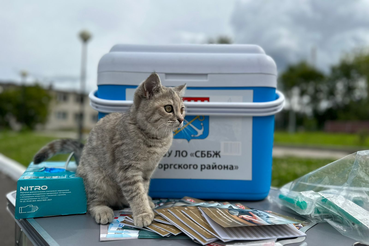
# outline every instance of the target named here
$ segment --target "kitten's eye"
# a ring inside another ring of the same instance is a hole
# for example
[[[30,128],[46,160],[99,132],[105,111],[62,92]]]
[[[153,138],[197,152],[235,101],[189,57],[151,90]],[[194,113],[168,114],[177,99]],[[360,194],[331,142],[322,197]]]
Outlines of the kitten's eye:
[[[181,114],[185,113],[184,112],[184,107],[182,107],[180,111],[181,111]]]
[[[173,112],[173,108],[172,105],[168,105],[164,106],[165,111],[168,113],[169,113]]]

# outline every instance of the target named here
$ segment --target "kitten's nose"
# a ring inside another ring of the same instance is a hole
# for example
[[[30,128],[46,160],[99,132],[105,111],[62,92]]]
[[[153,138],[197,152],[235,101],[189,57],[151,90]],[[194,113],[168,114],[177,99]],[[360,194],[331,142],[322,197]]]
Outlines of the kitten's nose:
[[[184,119],[182,118],[178,118],[179,123],[182,123]]]

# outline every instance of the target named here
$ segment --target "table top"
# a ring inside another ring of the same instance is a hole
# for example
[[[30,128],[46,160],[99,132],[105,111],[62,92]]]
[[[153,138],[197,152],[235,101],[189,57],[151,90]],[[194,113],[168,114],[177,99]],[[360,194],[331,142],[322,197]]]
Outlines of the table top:
[[[174,245],[199,245],[189,240],[152,239],[130,239],[124,240],[99,242],[100,231],[100,227],[88,213],[83,215],[75,215],[19,220],[15,220],[31,241],[36,245],[66,245],[70,246],[77,245],[86,245],[90,246],[99,245],[128,245],[139,246],[145,243],[145,246]],[[326,223],[322,223],[315,226],[306,232],[307,236],[305,242],[296,244],[287,244],[292,246],[303,245],[315,246],[322,245],[348,246],[352,245],[355,241],[349,238],[343,236],[332,227]],[[269,210],[300,219],[300,217],[295,215],[287,210],[281,208],[274,200],[278,193],[278,189],[272,188],[268,197],[262,201],[237,201],[249,207],[258,209]],[[14,206],[12,210],[8,203],[8,210],[14,217]]]

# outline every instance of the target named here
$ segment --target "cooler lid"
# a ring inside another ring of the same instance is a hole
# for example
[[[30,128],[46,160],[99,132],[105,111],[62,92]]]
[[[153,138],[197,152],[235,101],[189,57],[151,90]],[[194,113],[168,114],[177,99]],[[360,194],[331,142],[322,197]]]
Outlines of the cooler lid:
[[[260,74],[277,75],[276,65],[272,58],[266,55],[262,48],[256,45],[115,45],[108,54],[104,55],[99,62],[98,73],[113,72],[120,72],[149,73],[154,72],[161,73],[208,74]]]
[[[260,46],[248,44],[244,45],[236,44],[229,45],[221,44],[209,44],[205,45],[197,44],[192,44],[170,45],[144,45],[122,44],[117,44],[111,48],[110,52],[149,52],[172,53],[248,53],[265,54],[264,50]]]

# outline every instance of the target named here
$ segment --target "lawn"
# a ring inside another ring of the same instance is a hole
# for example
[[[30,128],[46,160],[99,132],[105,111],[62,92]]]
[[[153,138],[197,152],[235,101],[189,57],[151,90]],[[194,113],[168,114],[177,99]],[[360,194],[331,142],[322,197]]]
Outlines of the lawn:
[[[10,158],[15,160],[25,166],[26,166],[31,162],[34,155],[40,148],[49,142],[57,138],[38,135],[32,132],[17,133],[13,132],[4,132],[0,134],[0,153]],[[329,163],[334,160],[311,159],[305,158],[286,157],[284,158],[273,158],[273,170],[272,185],[278,187],[324,165]],[[58,155],[50,160],[66,160],[68,155]],[[281,138],[282,134],[276,133],[277,137]],[[310,144],[314,144],[314,140],[310,140]],[[299,137],[296,139],[301,139],[304,137]],[[282,137],[282,139],[286,139],[286,137]],[[293,137],[291,137],[292,141]]]
[[[272,186],[276,187],[280,187],[285,184],[302,176],[325,165],[330,163],[334,161],[333,159],[314,159],[304,158],[288,157],[283,158],[273,158]]]
[[[25,132],[19,133],[6,131],[4,132],[0,132],[0,153],[16,161],[25,166],[28,166],[32,159],[34,155],[41,147],[45,145],[49,142],[55,140],[56,138],[38,135],[32,132]],[[68,155],[59,155],[49,160],[66,160]]]
[[[317,132],[299,132],[292,134],[287,133],[289,132],[275,132],[274,137],[274,143],[277,145],[285,145],[306,146],[323,147],[327,148],[348,149],[353,149],[357,148],[361,149],[365,148],[369,148],[369,135],[363,134],[361,136],[358,134],[331,133]]]

